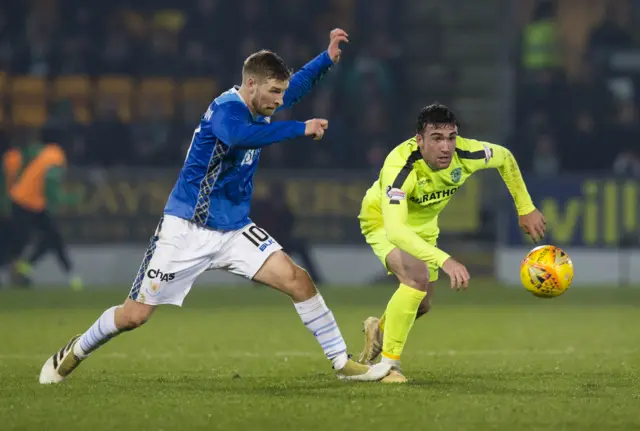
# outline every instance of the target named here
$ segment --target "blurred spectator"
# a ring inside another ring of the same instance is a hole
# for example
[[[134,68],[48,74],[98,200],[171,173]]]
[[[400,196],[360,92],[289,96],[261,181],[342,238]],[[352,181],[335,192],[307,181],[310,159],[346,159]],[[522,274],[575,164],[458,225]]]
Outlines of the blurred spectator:
[[[612,51],[622,49],[629,49],[633,44],[631,36],[621,23],[619,17],[618,9],[616,5],[612,3],[608,3],[601,22],[593,28],[589,36],[588,47],[588,54],[591,59],[606,58]]]
[[[533,19],[530,23],[525,26],[523,34],[523,43],[522,64],[524,69],[527,74],[534,74],[539,71],[554,69],[561,67],[560,41],[556,19],[556,3],[552,0],[538,0],[535,9]]]

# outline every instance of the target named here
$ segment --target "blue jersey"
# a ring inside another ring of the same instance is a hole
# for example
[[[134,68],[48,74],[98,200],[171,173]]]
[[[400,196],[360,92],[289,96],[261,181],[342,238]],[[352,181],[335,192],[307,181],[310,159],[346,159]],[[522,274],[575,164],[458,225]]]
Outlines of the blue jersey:
[[[262,147],[281,141],[305,135],[305,122],[283,121],[271,123],[269,117],[254,116],[238,93],[238,88],[234,87],[216,98],[209,106],[195,131],[182,169],[165,207],[164,213],[191,221],[199,225],[218,230],[237,230],[250,223],[249,215],[253,186],[253,179]],[[290,84],[283,97],[283,105],[279,109],[291,107],[308,93],[333,64],[326,50],[307,64],[291,77]]]

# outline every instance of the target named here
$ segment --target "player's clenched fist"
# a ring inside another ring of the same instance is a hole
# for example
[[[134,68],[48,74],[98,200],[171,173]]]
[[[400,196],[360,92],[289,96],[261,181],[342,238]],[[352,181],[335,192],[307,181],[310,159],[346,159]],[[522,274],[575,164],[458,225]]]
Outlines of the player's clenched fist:
[[[452,258],[448,258],[444,263],[442,268],[445,273],[450,277],[451,283],[451,288],[458,290],[462,287],[465,291],[468,287],[470,276],[465,266],[461,264]]]
[[[323,136],[325,131],[328,127],[328,120],[324,119],[312,119],[305,122],[305,136],[312,136],[314,140],[320,140]]]

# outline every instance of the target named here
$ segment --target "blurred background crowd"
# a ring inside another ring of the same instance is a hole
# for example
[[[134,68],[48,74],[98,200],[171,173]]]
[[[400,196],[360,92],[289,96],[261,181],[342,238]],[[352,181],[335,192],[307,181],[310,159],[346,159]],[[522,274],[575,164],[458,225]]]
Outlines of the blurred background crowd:
[[[344,56],[344,60],[316,91],[293,111],[283,112],[275,119],[331,118],[331,131],[321,145],[293,143],[273,147],[263,153],[261,167],[338,168],[367,167],[367,152],[373,147],[389,147],[394,140],[391,135],[398,118],[406,114],[401,108],[404,94],[400,45],[393,36],[399,31],[388,1],[337,0],[326,2],[291,0],[264,1],[258,0],[225,1],[221,0],[147,0],[98,2],[81,0],[6,0],[0,3],[0,89],[5,140],[21,140],[20,128],[34,127],[57,133],[56,140],[66,148],[71,165],[110,166],[118,165],[177,166],[182,160],[194,129],[210,101],[221,92],[240,82],[242,62],[249,54],[263,48],[275,50],[296,70],[327,48],[329,31],[336,27],[347,28],[352,40]]]
[[[523,163],[529,162],[529,169],[540,175],[553,175],[562,172],[614,172],[621,175],[640,176],[640,119],[639,115],[640,77],[640,57],[639,42],[640,4],[637,0],[577,1],[538,0],[527,5],[523,11],[524,21],[518,53],[518,76],[515,108],[517,113],[511,144],[520,152]]]
[[[348,29],[352,39],[342,62],[309,99],[292,111],[280,113],[276,119],[330,117],[332,129],[321,146],[293,143],[268,149],[263,155],[262,166],[277,168],[378,168],[388,150],[410,134],[416,107],[437,99],[463,112],[462,121],[472,122],[473,110],[464,98],[454,97],[453,87],[472,93],[462,81],[465,68],[471,68],[479,82],[481,70],[463,61],[450,61],[446,51],[461,49],[455,20],[449,17],[468,2],[426,1],[420,8],[429,10],[421,22],[421,41],[417,41],[400,7],[411,10],[412,1],[362,0],[335,0],[324,2],[293,0],[241,0],[230,2],[219,0],[149,0],[100,2],[73,0],[6,0],[0,3],[0,118],[3,146],[29,139],[21,132],[28,127],[51,132],[67,152],[71,165],[108,167],[116,165],[176,166],[182,158],[198,119],[211,99],[240,80],[241,63],[247,55],[263,47],[277,51],[294,70],[326,48],[328,31],[337,25]],[[638,95],[638,22],[640,3],[636,0],[525,0],[514,6],[519,22],[513,40],[495,48],[509,51],[516,82],[508,102],[510,140],[490,129],[479,138],[496,139],[512,147],[521,156],[522,168],[543,174],[565,171],[611,171],[640,175]],[[417,45],[428,56],[420,61],[408,46]],[[491,110],[496,102],[485,98],[485,110]],[[492,30],[503,37],[504,30]]]

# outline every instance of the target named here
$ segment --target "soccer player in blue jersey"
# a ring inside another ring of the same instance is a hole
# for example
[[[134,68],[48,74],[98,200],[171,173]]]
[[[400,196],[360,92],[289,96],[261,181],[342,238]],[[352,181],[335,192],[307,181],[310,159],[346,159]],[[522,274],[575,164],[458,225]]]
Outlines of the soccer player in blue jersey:
[[[281,58],[269,51],[260,51],[248,57],[243,66],[241,86],[232,88],[215,99],[207,109],[194,133],[184,164],[144,258],[128,297],[122,305],[111,307],[82,335],[74,337],[44,363],[40,376],[40,384],[61,382],[93,351],[122,332],[137,328],[148,320],[158,305],[165,304],[181,305],[196,278],[206,270],[222,269],[272,287],[290,296],[304,324],[313,334],[341,380],[378,381],[388,374],[390,367],[384,364],[370,366],[357,363],[347,355],[347,348],[334,317],[306,271],[295,264],[270,235],[251,221],[249,215],[254,176],[261,148],[280,141],[305,136],[321,139],[329,123],[324,119],[314,119],[304,122],[292,121],[270,122],[270,116],[280,109],[289,108],[305,96],[341,55],[340,42],[348,42],[348,35],[341,28],[330,32],[329,48],[292,76]]]

